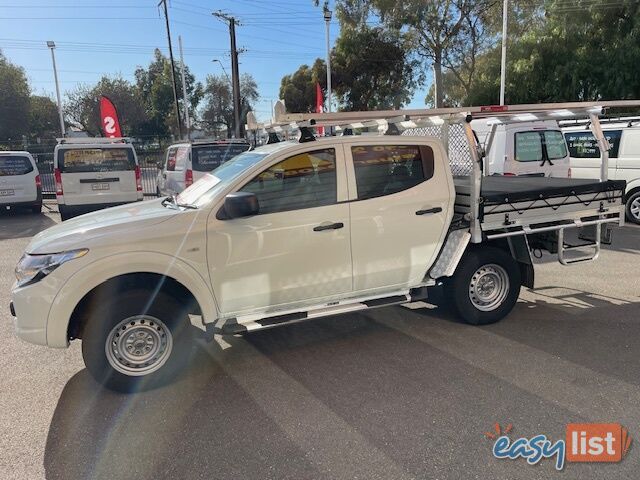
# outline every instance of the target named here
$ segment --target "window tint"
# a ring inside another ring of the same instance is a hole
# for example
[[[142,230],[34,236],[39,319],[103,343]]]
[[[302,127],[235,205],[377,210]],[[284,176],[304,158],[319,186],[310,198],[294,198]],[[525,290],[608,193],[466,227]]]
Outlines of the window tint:
[[[570,156],[574,158],[600,158],[600,151],[595,138],[591,132],[584,131],[582,132],[569,132],[565,134]],[[615,131],[605,131],[604,133],[611,146],[609,153],[610,158],[617,158],[619,150],[621,135],[620,129]]]
[[[192,160],[193,170],[210,172],[232,158],[248,150],[250,145],[242,143],[230,143],[226,144],[195,146],[192,147]]]
[[[564,137],[560,131],[553,130],[550,130],[542,132],[546,149],[548,159],[553,160],[561,159],[567,156],[567,151]]]
[[[129,148],[79,148],[77,149],[61,149],[58,153],[58,167],[61,172],[73,173],[94,172],[133,171],[136,167],[133,149]]]
[[[258,198],[260,210],[260,214],[264,214],[329,205],[335,203],[337,198],[336,173],[336,158],[334,149],[323,149],[292,156],[265,170],[243,187],[240,191],[255,193]]]
[[[170,147],[167,152],[166,170],[169,171],[175,171],[176,167],[176,161],[177,147]]]
[[[433,176],[434,162],[433,150],[427,146],[393,145],[376,145],[374,146],[356,146],[351,148],[356,178],[358,199],[363,200],[396,193],[413,187]]]
[[[30,161],[27,157],[19,155],[0,155],[0,177],[5,176],[11,176],[24,175],[33,171],[33,167]]]
[[[540,133],[535,131],[530,132],[517,132],[515,135],[515,160],[520,162],[539,161],[543,161],[542,139]]]

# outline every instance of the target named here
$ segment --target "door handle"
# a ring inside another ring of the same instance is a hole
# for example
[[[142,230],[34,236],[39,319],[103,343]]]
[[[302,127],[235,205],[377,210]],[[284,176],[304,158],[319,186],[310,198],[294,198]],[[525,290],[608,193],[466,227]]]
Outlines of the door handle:
[[[341,222],[336,222],[338,223],[334,223],[322,225],[317,226],[313,228],[313,231],[320,232],[318,231],[333,230],[340,229],[344,227],[344,224]]]
[[[434,208],[425,209],[416,211],[415,214],[421,216],[419,215],[424,215],[438,213],[442,212],[442,208],[440,207],[432,207]]]

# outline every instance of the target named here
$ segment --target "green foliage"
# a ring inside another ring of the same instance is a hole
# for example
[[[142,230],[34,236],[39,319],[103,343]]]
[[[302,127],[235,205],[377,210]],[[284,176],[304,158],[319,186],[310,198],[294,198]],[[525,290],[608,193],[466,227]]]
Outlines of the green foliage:
[[[46,96],[31,95],[29,103],[29,135],[33,141],[38,138],[54,138],[60,131],[58,111],[56,103],[50,98]]]
[[[295,73],[289,75],[285,75],[282,79],[279,94],[281,99],[284,99],[288,110],[292,112],[311,112],[315,111],[316,101],[316,84],[319,83],[323,92],[323,96],[326,96],[326,63],[321,59],[316,59],[312,67],[305,65],[301,65]]]
[[[23,69],[9,62],[4,55],[0,52],[0,138],[17,140],[23,135],[29,134],[29,115],[30,91],[26,76]]]
[[[208,75],[203,89],[205,106],[202,111],[202,124],[218,138],[225,129],[228,137],[231,137],[235,129],[235,123],[233,107],[232,87],[227,76]],[[246,122],[247,113],[253,109],[253,104],[259,99],[258,86],[251,75],[245,74],[240,77],[241,130],[243,133]]]

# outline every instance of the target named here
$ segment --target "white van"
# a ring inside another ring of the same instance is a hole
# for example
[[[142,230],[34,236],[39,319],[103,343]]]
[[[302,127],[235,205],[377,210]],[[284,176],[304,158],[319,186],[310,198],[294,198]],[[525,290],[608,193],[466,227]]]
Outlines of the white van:
[[[234,140],[210,141],[195,141],[191,143],[181,143],[170,146],[167,150],[164,164],[158,176],[158,195],[171,195],[180,193],[195,182],[230,159],[250,149],[250,144],[243,140]]]
[[[627,183],[625,192],[626,216],[629,221],[640,225],[640,125],[635,125],[631,122],[624,121],[619,123],[603,123],[603,131],[611,146],[609,153],[609,165],[608,178],[614,180],[625,180]],[[585,124],[580,126],[563,128],[570,153],[572,172],[576,178],[600,178],[600,151],[592,133]]]
[[[41,179],[35,162],[31,154],[25,151],[5,151],[0,153],[0,207],[4,208],[23,207],[29,208],[35,213],[41,213],[42,205],[42,198]]]
[[[57,198],[61,219],[65,220],[74,216],[109,207],[142,200],[143,196],[141,173],[133,145],[126,139],[72,138],[59,140],[54,152],[54,170]]]
[[[490,133],[495,123],[495,119],[472,120],[471,124],[486,152],[485,175],[528,176],[538,176],[566,178],[571,176],[569,155],[566,142],[556,121],[535,121],[510,124],[496,124],[495,134],[489,146]]]

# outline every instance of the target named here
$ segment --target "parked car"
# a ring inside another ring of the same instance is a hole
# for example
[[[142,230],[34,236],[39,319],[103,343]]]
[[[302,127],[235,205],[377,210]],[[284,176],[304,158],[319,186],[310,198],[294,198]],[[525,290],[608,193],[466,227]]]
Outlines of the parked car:
[[[250,144],[243,140],[203,141],[197,141],[172,145],[167,150],[164,164],[158,175],[158,196],[178,194],[204,176],[235,156],[250,149]]]
[[[60,140],[54,151],[54,171],[57,201],[62,221],[78,215],[110,207],[143,200],[141,172],[134,147],[127,139],[93,138],[69,138]]]
[[[25,207],[30,209],[35,213],[41,213],[42,207],[42,195],[41,180],[37,166],[31,154],[25,151],[4,151],[0,153],[0,207],[5,208]]]
[[[601,236],[595,236],[593,256],[568,260],[564,255],[563,231],[585,225],[604,225],[621,220],[623,182],[603,182],[563,178],[481,177],[475,167],[472,177],[453,178],[444,145],[436,138],[403,136],[354,137],[345,136],[308,141],[274,143],[236,156],[178,195],[89,215],[53,227],[33,238],[17,266],[11,306],[18,335],[29,342],[63,348],[76,338],[82,339],[82,354],[88,370],[98,381],[118,390],[137,389],[167,381],[189,360],[194,335],[240,334],[321,317],[422,300],[442,289],[459,317],[476,326],[503,319],[515,305],[522,285],[533,288],[534,270],[529,248],[555,250],[562,264],[596,259]],[[465,125],[470,152],[478,152],[469,128]],[[200,315],[199,328],[192,326],[189,314]],[[576,193],[585,196],[583,202],[572,201]]]
[[[540,176],[566,178],[571,176],[569,156],[565,140],[557,122],[552,120],[522,122],[518,124],[497,124],[490,119],[472,120],[472,126],[480,142],[486,149],[485,175],[528,176]],[[494,137],[489,143],[491,130],[494,124],[496,125]]]
[[[603,123],[603,128],[605,135],[611,146],[608,173],[609,178],[626,181],[625,201],[626,207],[626,218],[633,223],[640,224],[640,125],[624,121],[613,123]],[[570,153],[572,173],[575,177],[596,179],[600,177],[600,162],[601,154],[595,138],[585,124],[580,126],[568,127],[563,129]]]

